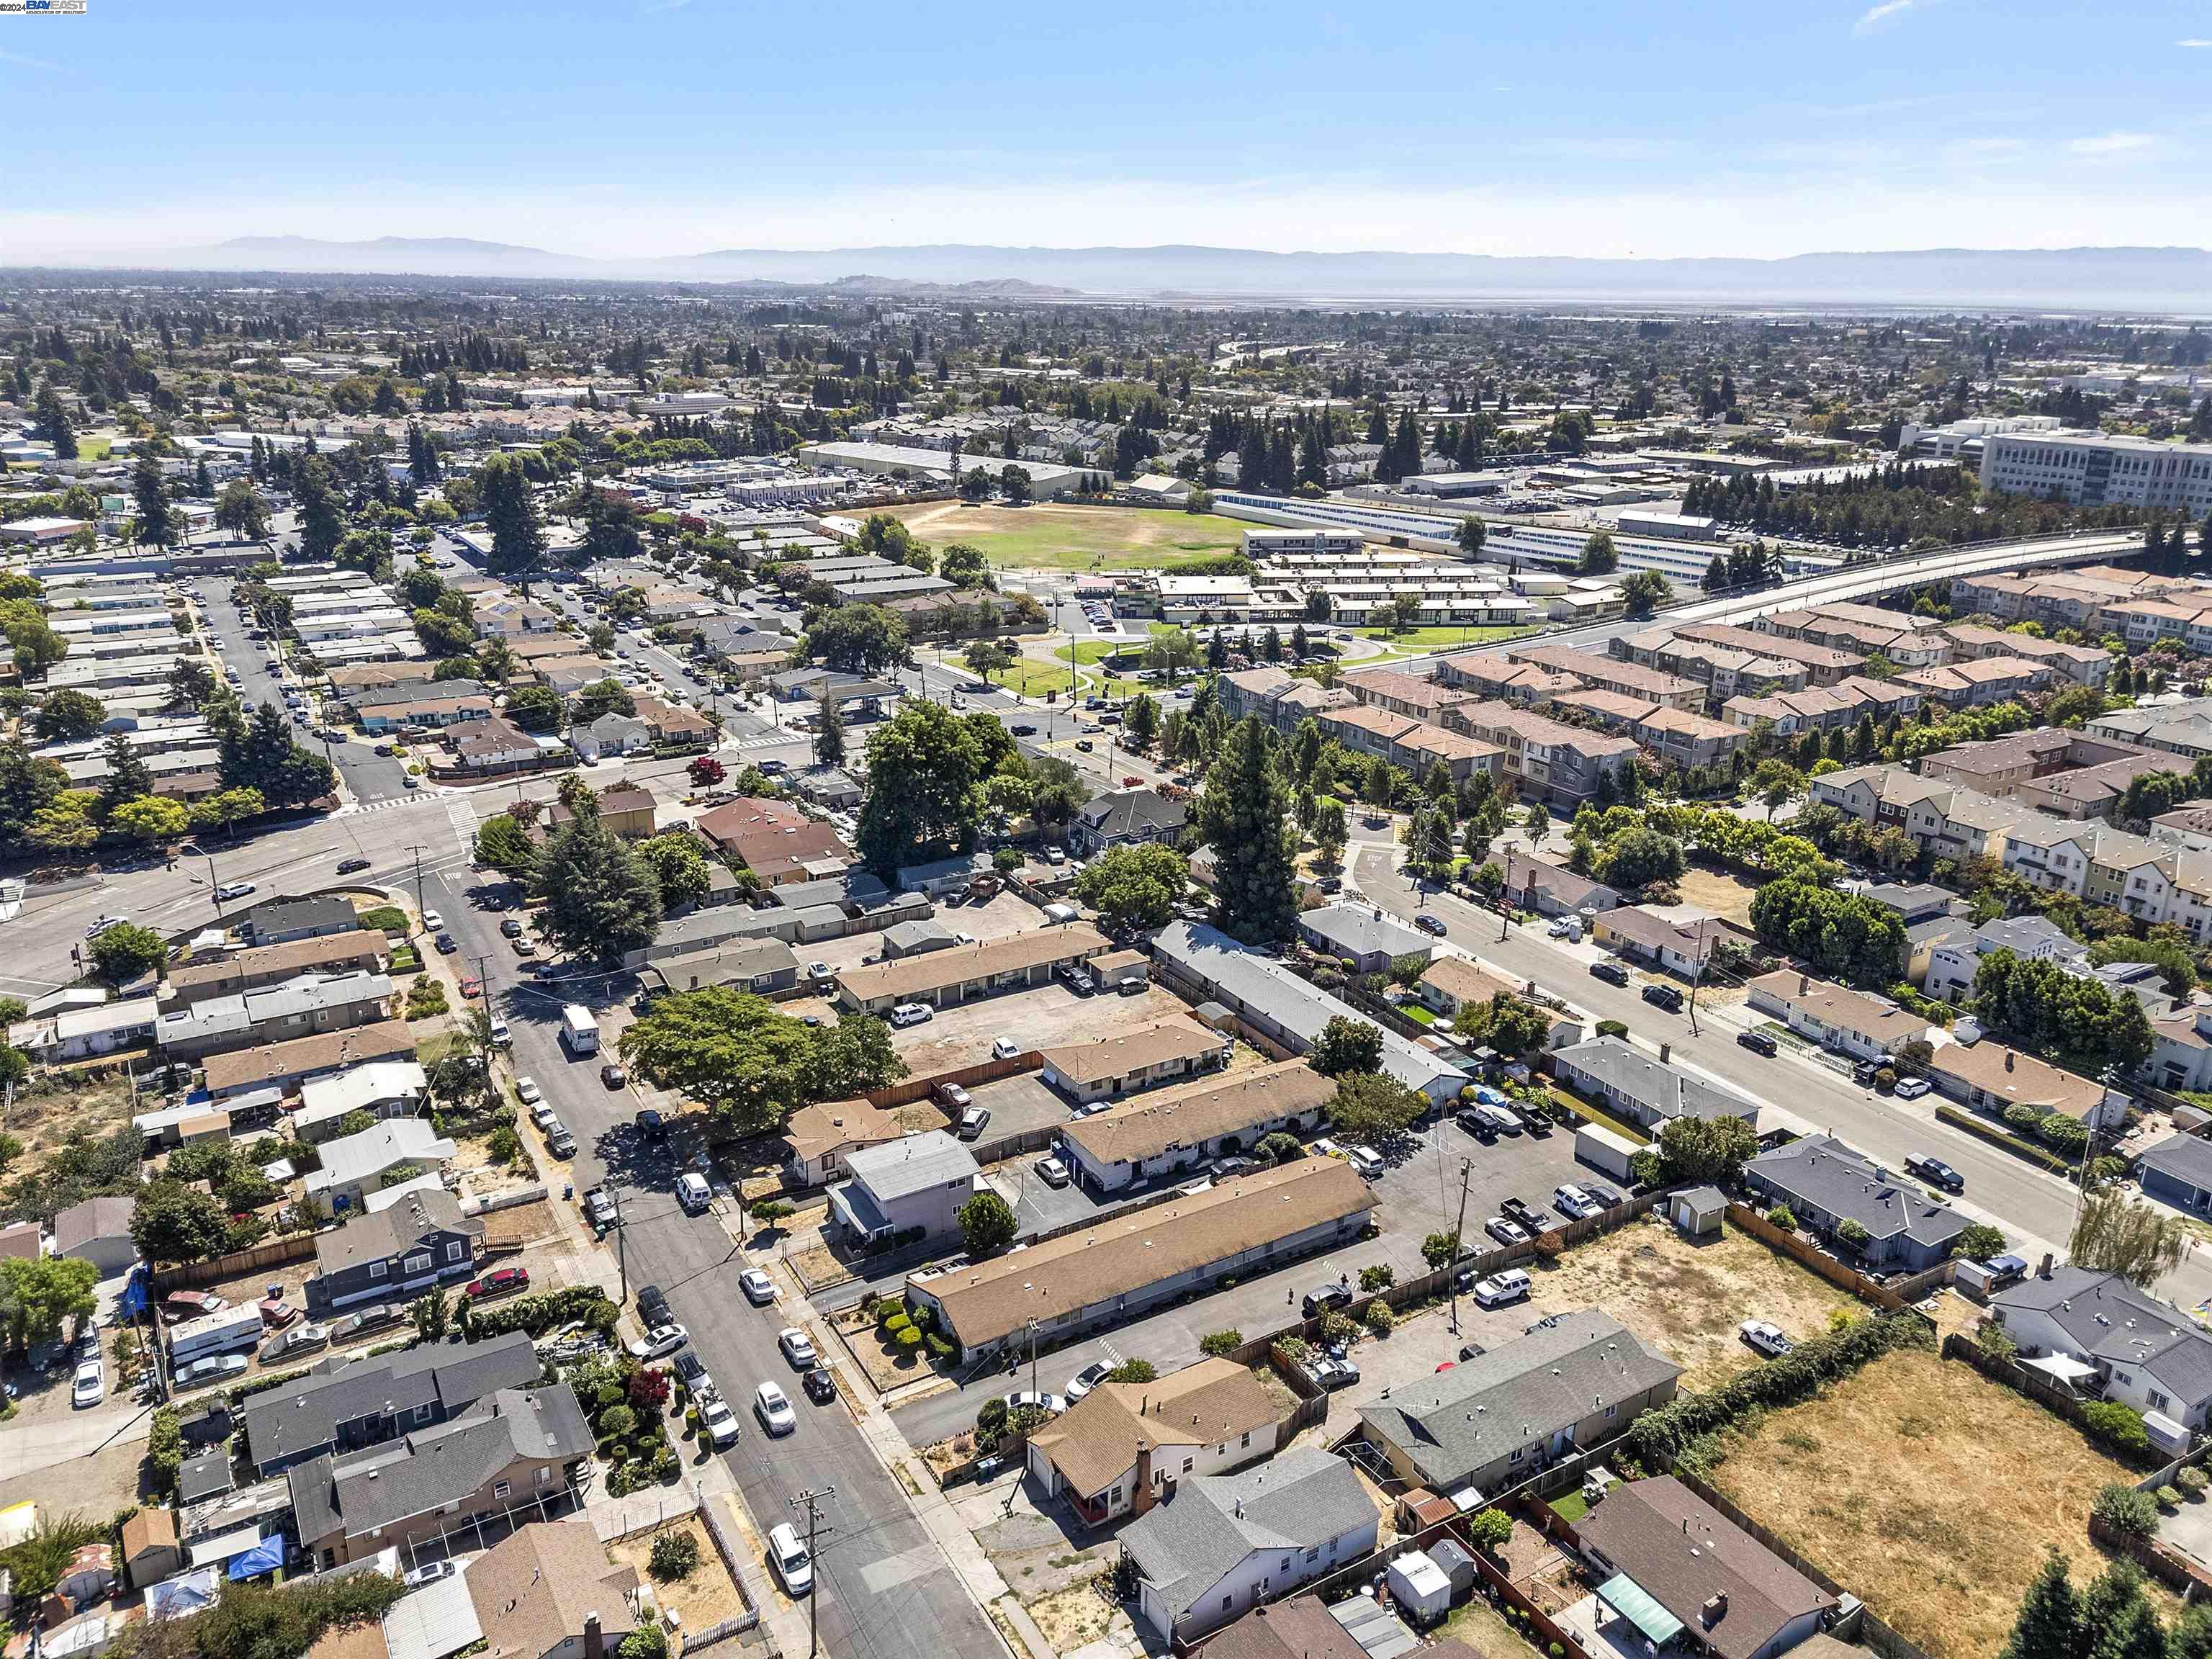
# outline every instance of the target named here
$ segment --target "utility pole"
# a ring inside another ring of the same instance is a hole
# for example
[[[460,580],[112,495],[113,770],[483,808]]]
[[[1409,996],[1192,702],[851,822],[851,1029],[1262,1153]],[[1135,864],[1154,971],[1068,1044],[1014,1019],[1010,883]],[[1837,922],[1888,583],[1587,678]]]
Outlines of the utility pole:
[[[1464,1220],[1472,1165],[1472,1159],[1463,1158],[1462,1162],[1462,1188],[1453,1236],[1454,1253],[1449,1263],[1452,1273],[1449,1328],[1455,1336],[1459,1333],[1456,1312],[1459,1276],[1457,1269],[1457,1256],[1462,1246]]]
[[[1700,917],[1697,935],[1697,956],[1692,965],[1691,985],[1688,1006],[1689,1022],[1693,1036],[1700,1035],[1697,1019],[1696,1001],[1697,991],[1705,968],[1704,941],[1705,918]]]
[[[835,1496],[835,1486],[805,1490],[787,1502],[793,1510],[804,1504],[807,1516],[807,1547],[810,1568],[815,1577],[814,1593],[809,1598],[810,1647],[808,1659],[816,1659],[818,1653],[818,1608],[820,1605],[820,1572],[817,1541],[819,1527],[818,1500]]]
[[[412,844],[405,849],[414,854],[414,881],[417,902],[418,918],[427,908],[424,896],[422,854],[426,849],[422,844]]]
[[[615,1210],[620,1293],[617,1301],[617,1306],[626,1305],[628,1299],[626,1254],[626,1228],[623,1217],[619,1187],[611,1178],[604,1184]]]

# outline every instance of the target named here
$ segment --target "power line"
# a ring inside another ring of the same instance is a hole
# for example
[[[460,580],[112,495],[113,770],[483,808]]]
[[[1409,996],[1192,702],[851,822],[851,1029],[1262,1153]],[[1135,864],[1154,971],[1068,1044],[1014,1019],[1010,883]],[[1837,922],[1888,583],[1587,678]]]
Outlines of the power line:
[[[835,1496],[835,1486],[825,1486],[822,1488],[804,1490],[787,1502],[793,1510],[804,1504],[807,1515],[807,1547],[810,1571],[819,1575],[815,1564],[817,1553],[817,1540],[819,1526],[819,1499]],[[809,1596],[810,1648],[808,1659],[818,1659],[818,1611],[822,1598],[817,1593]]]

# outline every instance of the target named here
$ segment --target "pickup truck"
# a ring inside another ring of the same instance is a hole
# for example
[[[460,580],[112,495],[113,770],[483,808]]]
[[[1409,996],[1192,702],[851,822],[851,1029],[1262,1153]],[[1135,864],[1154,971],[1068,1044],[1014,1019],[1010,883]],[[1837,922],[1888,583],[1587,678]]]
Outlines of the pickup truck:
[[[1949,1193],[1962,1194],[1966,1187],[1965,1179],[1957,1170],[1941,1159],[1926,1156],[1913,1156],[1905,1159],[1905,1168],[1909,1173]]]

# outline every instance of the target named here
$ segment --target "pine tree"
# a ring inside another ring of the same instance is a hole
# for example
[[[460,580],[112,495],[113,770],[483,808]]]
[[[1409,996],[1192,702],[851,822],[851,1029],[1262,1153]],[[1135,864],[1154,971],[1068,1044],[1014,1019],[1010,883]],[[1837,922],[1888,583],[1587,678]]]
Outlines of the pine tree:
[[[1294,882],[1297,843],[1289,787],[1271,760],[1265,730],[1256,717],[1248,717],[1234,728],[1210,769],[1198,816],[1201,836],[1216,854],[1219,925],[1236,936],[1253,942],[1285,938],[1294,927],[1297,911]]]
[[[841,767],[846,757],[845,733],[838,705],[829,695],[823,695],[817,706],[817,727],[814,746],[814,757],[817,763],[825,767]]]
[[[165,548],[174,545],[179,538],[177,524],[171,509],[158,459],[149,451],[141,451],[134,467],[133,487],[137,519],[136,538],[139,544]]]
[[[2081,1607],[2069,1576],[2067,1559],[2052,1549],[2024,1597],[2013,1632],[2001,1654],[2001,1659],[2075,1659]]]
[[[34,412],[38,434],[52,445],[58,459],[74,459],[78,456],[79,449],[70,419],[52,380],[43,382]]]

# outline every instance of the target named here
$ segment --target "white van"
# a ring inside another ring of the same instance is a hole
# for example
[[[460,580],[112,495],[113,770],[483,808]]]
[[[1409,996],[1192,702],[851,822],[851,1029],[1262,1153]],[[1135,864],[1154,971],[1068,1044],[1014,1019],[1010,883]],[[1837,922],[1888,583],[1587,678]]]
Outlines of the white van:
[[[711,1200],[711,1189],[707,1181],[699,1173],[686,1171],[677,1177],[674,1191],[680,1205],[687,1211],[695,1213],[706,1208]]]
[[[790,1596],[798,1597],[808,1594],[813,1586],[811,1559],[805,1542],[792,1523],[786,1522],[773,1527],[769,1535],[768,1553],[778,1576]]]
[[[1521,1134],[1526,1127],[1522,1120],[1509,1108],[1494,1103],[1479,1104],[1474,1110],[1502,1134],[1510,1136]]]

